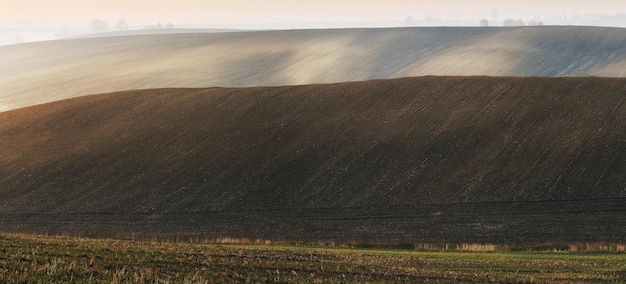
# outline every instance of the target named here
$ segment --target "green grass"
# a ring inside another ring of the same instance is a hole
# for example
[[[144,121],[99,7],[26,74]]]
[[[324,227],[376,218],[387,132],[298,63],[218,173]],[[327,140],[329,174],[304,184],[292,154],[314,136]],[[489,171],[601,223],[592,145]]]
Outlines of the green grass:
[[[544,283],[548,282],[581,283],[596,282],[617,283],[626,281],[626,254],[553,252],[427,252],[408,250],[321,248],[269,245],[226,245],[74,238],[5,234],[0,236],[0,283],[162,283],[267,282],[313,282],[324,283],[367,282],[420,282],[443,283],[468,282],[489,283]]]

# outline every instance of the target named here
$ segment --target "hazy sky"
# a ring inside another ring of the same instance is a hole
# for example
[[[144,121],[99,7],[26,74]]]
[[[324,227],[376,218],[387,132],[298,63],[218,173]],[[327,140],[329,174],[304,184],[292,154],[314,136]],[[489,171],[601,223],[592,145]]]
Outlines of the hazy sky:
[[[492,18],[494,9],[498,11],[497,17],[520,18],[530,18],[536,15],[564,14],[615,13],[626,13],[626,0],[485,0],[479,1],[457,0],[436,0],[430,1],[402,0],[273,0],[230,0],[220,1],[184,0],[168,1],[146,0],[24,0],[0,0],[0,21],[7,22],[19,20],[48,21],[52,24],[66,22],[70,23],[96,18],[108,19],[125,18],[129,21],[176,21],[184,23],[187,16],[191,22],[203,17],[214,22],[309,22],[332,21],[385,21],[409,16],[419,18],[429,15],[442,18]]]
[[[132,28],[140,28],[146,25],[171,22],[178,27],[227,28],[239,28],[243,22],[249,27],[272,28],[271,23],[289,23],[298,28],[298,23],[333,23],[402,21],[409,16],[417,21],[430,17],[442,20],[464,19],[477,21],[482,18],[492,21],[500,21],[506,18],[541,19],[570,16],[574,14],[586,15],[600,13],[612,15],[622,13],[626,14],[626,0],[483,0],[479,1],[463,0],[431,0],[427,1],[409,0],[226,0],[177,0],[173,1],[143,0],[0,0],[0,41],[15,36],[22,37],[26,29],[39,29],[40,33],[50,34],[52,29],[59,30],[67,26],[75,33],[88,32],[91,20],[98,19],[106,21],[112,25],[120,19],[125,19]]]

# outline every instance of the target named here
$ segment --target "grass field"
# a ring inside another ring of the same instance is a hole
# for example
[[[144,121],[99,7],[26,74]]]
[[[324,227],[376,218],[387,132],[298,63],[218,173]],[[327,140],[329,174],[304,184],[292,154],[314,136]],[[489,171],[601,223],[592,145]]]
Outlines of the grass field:
[[[574,283],[613,283],[626,281],[626,254],[606,253],[528,252],[430,252],[410,250],[393,250],[326,248],[268,245],[225,245],[126,240],[94,239],[5,234],[0,236],[0,283],[195,283],[234,282],[315,282],[319,283],[372,282],[419,282],[442,283],[472,282],[485,283],[551,283],[555,282]]]

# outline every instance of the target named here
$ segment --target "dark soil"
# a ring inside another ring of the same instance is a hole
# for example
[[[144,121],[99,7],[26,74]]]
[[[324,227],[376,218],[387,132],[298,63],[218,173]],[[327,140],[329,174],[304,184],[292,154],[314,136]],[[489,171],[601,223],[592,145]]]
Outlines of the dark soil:
[[[0,113],[0,231],[9,231],[100,236],[218,237],[222,236],[290,240],[315,240],[409,242],[470,242],[515,243],[555,241],[626,241],[626,79],[584,78],[423,77],[322,85],[228,89],[165,89],[132,91],[90,96]]]

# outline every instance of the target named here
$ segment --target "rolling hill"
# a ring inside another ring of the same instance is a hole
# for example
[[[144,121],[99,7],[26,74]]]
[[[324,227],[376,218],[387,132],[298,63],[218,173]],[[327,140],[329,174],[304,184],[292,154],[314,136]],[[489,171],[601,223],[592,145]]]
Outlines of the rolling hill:
[[[157,89],[118,92],[70,99],[0,113],[0,230],[102,236],[216,237],[220,236],[299,240],[352,240],[400,242],[478,242],[511,243],[555,241],[626,241],[626,104],[626,78],[417,77],[344,83],[274,87]]]
[[[0,111],[8,110],[85,95],[135,89],[174,87],[247,87],[330,83],[427,75],[552,76],[588,76],[623,77],[626,73],[626,30],[618,28],[580,27],[547,27],[506,28],[450,27],[416,28],[257,31],[244,32],[159,34],[63,40],[0,47]]]

